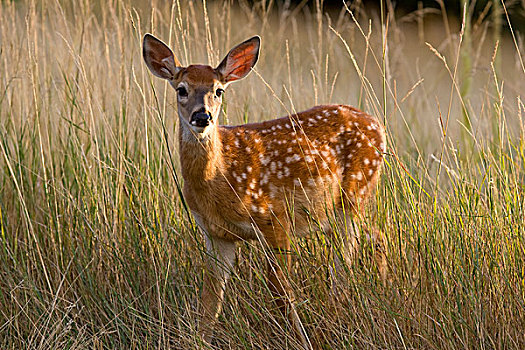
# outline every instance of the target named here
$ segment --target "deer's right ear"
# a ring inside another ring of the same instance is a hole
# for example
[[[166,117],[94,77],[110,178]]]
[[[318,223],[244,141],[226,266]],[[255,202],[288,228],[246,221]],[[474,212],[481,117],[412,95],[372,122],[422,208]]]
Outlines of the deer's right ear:
[[[248,75],[257,62],[259,54],[260,42],[260,36],[254,36],[233,48],[230,51],[216,69],[220,75],[223,83],[229,83],[243,78]]]
[[[149,34],[145,34],[143,42],[143,57],[147,66],[154,75],[161,78],[170,80],[174,78],[181,68],[181,65],[167,45],[165,45],[162,41]]]

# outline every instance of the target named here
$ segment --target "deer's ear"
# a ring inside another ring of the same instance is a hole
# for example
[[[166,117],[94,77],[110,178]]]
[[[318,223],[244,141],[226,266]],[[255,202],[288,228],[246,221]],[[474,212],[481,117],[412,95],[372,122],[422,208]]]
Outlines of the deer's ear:
[[[147,66],[154,75],[161,78],[170,80],[174,78],[181,68],[180,62],[176,58],[168,46],[161,41],[150,34],[145,34],[143,41],[143,57]]]
[[[232,48],[216,69],[220,76],[223,83],[229,83],[243,78],[248,75],[251,70],[255,65],[258,59],[260,44],[260,36],[255,36]]]

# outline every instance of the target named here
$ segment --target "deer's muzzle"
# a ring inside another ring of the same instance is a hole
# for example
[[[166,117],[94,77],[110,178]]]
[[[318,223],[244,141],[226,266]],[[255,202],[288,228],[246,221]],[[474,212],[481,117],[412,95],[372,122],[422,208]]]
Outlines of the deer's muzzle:
[[[208,126],[209,125],[212,118],[210,114],[203,112],[198,112],[193,114],[190,120],[190,124],[193,126],[199,127],[203,128]]]

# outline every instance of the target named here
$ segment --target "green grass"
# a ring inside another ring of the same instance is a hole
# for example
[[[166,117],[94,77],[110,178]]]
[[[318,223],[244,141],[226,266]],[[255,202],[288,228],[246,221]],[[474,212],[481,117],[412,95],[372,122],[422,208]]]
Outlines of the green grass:
[[[268,119],[323,103],[345,103],[359,106],[385,123],[389,142],[384,173],[374,201],[367,212],[367,223],[383,230],[387,242],[389,281],[383,287],[366,245],[360,251],[360,262],[346,271],[341,296],[335,300],[330,293],[330,260],[326,239],[320,232],[294,242],[297,252],[290,276],[299,301],[297,308],[311,337],[328,349],[356,348],[515,349],[525,348],[525,152],[523,47],[518,33],[490,35],[492,17],[472,20],[469,32],[471,43],[469,94],[462,94],[460,24],[451,19],[449,36],[442,30],[441,15],[427,15],[423,25],[413,16],[395,18],[388,0],[382,18],[357,4],[350,8],[356,20],[344,9],[323,15],[315,5],[294,9],[270,2],[207,3],[206,12],[201,4],[154,2],[153,6],[125,1],[97,2],[3,2],[0,10],[0,349],[91,349],[202,348],[196,333],[196,307],[203,276],[203,243],[181,200],[174,93],[167,85],[153,78],[143,63],[140,45],[143,34],[150,31],[170,44],[183,63],[203,62],[216,65],[231,46],[257,33],[262,36],[262,53],[254,74],[226,91],[223,119],[230,124]],[[238,267],[228,288],[215,343],[220,349],[296,348],[292,332],[283,327],[266,285],[263,248],[251,241],[239,246]],[[494,37],[499,37],[498,64],[494,65]],[[468,115],[471,125],[464,125],[464,115]]]

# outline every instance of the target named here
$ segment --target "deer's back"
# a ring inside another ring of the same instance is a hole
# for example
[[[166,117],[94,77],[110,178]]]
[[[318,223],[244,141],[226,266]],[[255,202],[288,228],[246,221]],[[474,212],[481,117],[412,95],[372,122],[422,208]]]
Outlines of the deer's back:
[[[222,143],[223,170],[215,177],[214,195],[195,200],[206,202],[207,213],[199,212],[212,220],[240,229],[235,235],[250,239],[251,223],[255,222],[263,232],[272,230],[276,224],[281,226],[293,223],[297,231],[307,231],[308,215],[320,221],[326,220],[326,213],[344,206],[354,211],[358,210],[359,203],[369,197],[378,179],[382,163],[382,153],[385,149],[385,138],[382,126],[372,117],[349,106],[332,105],[316,107],[291,116],[263,122],[230,127],[221,127],[220,132]]]

